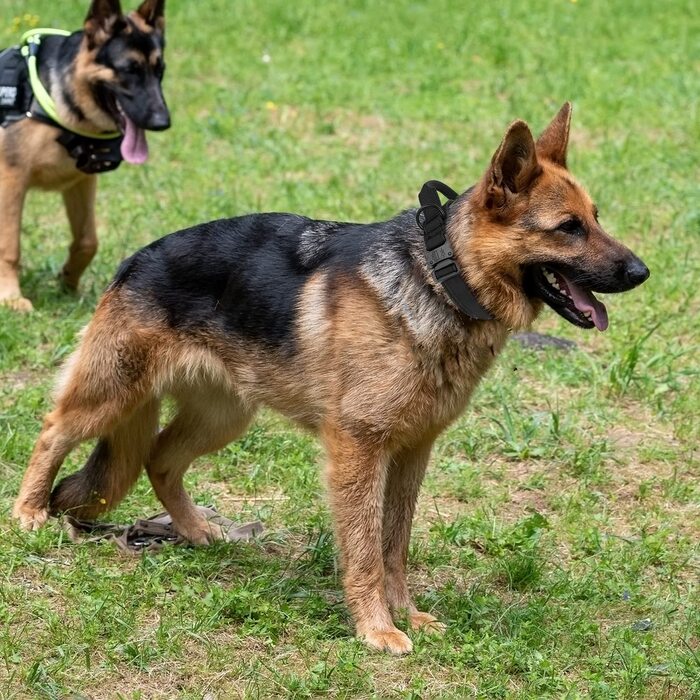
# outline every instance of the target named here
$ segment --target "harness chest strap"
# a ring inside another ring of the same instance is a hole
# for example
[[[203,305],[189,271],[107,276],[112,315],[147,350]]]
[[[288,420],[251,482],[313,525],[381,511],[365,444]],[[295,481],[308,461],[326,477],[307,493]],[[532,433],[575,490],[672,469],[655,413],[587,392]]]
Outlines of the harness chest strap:
[[[440,181],[432,180],[424,184],[419,194],[420,207],[416,215],[417,224],[422,229],[426,257],[436,280],[443,288],[456,307],[464,314],[473,320],[492,320],[493,316],[480,304],[472,290],[464,280],[455,261],[454,253],[446,235],[447,207],[459,196],[456,192]],[[438,192],[442,193],[448,200],[442,205]]]

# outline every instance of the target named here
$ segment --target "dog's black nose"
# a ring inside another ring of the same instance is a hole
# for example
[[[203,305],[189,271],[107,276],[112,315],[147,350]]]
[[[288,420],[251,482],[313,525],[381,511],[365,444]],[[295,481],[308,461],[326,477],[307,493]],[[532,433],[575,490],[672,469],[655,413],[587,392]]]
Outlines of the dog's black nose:
[[[170,117],[168,111],[160,111],[151,115],[145,127],[149,130],[158,131],[169,129],[171,124]]]
[[[626,263],[624,270],[625,281],[631,286],[637,286],[649,278],[650,272],[646,265],[639,259],[635,257]]]

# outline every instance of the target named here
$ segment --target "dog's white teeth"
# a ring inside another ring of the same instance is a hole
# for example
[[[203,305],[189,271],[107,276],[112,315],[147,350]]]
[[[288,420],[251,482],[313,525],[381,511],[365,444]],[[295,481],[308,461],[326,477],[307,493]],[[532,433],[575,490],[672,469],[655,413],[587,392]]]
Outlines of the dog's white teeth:
[[[590,311],[585,311],[583,314],[584,316],[590,320],[592,316]]]
[[[557,276],[553,273],[548,270],[544,269],[543,272],[545,278],[550,285],[560,293],[566,297],[571,298],[571,295],[568,289],[565,285],[559,283]]]

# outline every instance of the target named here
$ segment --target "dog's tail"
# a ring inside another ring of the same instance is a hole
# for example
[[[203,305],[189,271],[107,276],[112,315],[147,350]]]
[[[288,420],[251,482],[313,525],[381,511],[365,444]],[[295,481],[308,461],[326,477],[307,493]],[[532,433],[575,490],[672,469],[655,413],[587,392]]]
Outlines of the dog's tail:
[[[148,458],[158,427],[159,401],[154,398],[139,407],[109,434],[100,438],[82,469],[61,480],[53,490],[50,500],[50,512],[55,515],[61,513],[80,518],[91,519],[116,506],[127,494],[138,478]]]

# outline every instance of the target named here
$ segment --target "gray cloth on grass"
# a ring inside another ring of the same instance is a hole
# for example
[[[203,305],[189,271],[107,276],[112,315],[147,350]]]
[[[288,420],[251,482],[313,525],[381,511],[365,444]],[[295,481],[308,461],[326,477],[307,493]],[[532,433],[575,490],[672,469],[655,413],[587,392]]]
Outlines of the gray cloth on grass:
[[[133,525],[120,525],[79,520],[68,516],[66,520],[66,529],[70,538],[74,541],[92,542],[105,540],[112,541],[124,552],[131,554],[159,551],[166,544],[183,545],[188,541],[175,530],[170,516],[166,511],[145,519],[138,519]],[[229,519],[221,515],[213,507],[197,506],[198,511],[203,514],[217,535],[221,534],[224,541],[246,541],[262,533],[263,527],[259,521],[238,525]]]

